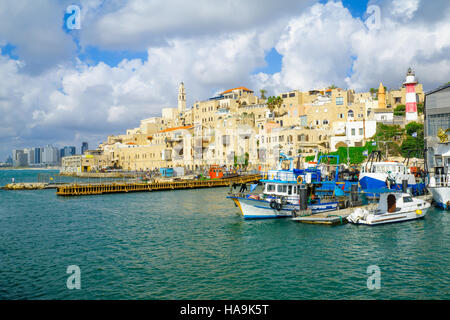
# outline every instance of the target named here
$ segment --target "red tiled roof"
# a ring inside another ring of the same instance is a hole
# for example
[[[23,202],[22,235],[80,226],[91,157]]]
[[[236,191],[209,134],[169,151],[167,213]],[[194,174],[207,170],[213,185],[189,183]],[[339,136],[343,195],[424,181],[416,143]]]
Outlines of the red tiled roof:
[[[245,87],[239,87],[231,89],[230,89],[223,92],[220,94],[224,94],[234,91],[232,90],[237,90],[241,89],[245,91],[252,92],[253,92],[253,91]]]
[[[171,128],[165,129],[161,131],[158,131],[161,133],[173,131],[178,130],[189,129],[195,126],[191,125],[187,125],[189,126],[183,126]]]

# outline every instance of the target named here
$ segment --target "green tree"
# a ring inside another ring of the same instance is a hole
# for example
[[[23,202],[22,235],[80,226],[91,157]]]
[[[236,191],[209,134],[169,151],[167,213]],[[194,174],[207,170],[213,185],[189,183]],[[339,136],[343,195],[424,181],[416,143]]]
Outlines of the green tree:
[[[423,124],[418,123],[414,122],[409,122],[405,127],[407,137],[403,141],[401,147],[401,153],[403,157],[407,157],[410,150],[411,150],[410,156],[413,157],[419,158],[423,156],[423,151],[425,147],[424,144],[424,128]]]
[[[377,123],[377,130],[373,140],[378,141],[386,141],[383,143],[381,143],[380,148],[383,146],[383,152],[385,149],[385,145],[387,145],[389,155],[400,155],[400,148],[399,144],[401,143],[405,130],[398,125],[386,125],[382,123]]]
[[[358,164],[362,163],[367,159],[366,155],[365,157],[363,152],[367,150],[368,154],[377,149],[377,146],[373,146],[371,142],[367,142],[365,146],[361,147],[349,147],[349,152],[350,164]],[[338,155],[339,157],[340,163],[346,163],[347,159],[347,147],[340,147],[337,151],[329,153],[323,154],[325,153],[319,153],[319,157],[323,155]],[[312,161],[314,158],[314,156],[309,156],[304,159],[307,161]],[[330,164],[336,164],[337,159],[330,159]]]
[[[424,108],[423,103],[418,103],[417,106],[417,110],[419,114],[423,114],[423,112]]]
[[[394,111],[394,115],[397,116],[403,116],[405,115],[405,111],[406,109],[405,105],[397,105],[399,106],[395,107]]]
[[[266,99],[265,93],[266,95],[267,91],[268,90],[263,89],[260,89],[260,93],[261,99]]]

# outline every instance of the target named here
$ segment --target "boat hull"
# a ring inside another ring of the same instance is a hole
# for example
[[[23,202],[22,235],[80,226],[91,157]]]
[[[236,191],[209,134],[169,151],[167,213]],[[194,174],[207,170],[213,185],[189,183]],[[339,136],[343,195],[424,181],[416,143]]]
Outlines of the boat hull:
[[[388,174],[382,173],[362,173],[359,178],[359,182],[363,190],[378,189],[387,188],[386,179],[388,178]],[[402,190],[402,181],[407,179],[408,183],[408,188],[412,188],[413,194],[422,194],[425,184],[421,183],[416,183],[414,176],[410,174],[398,174],[392,178],[396,179],[395,180],[395,184],[391,185],[391,189]]]
[[[241,213],[245,219],[279,218],[286,217],[291,217],[295,215],[295,213],[300,211],[300,206],[296,204],[289,203],[282,206],[281,210],[271,208],[269,201],[252,199],[234,196],[230,196],[226,198],[232,199],[235,204],[240,210]],[[311,213],[316,213],[323,212],[334,211],[338,209],[338,202],[330,202],[326,203],[312,204],[308,205],[308,207],[311,211]]]
[[[439,208],[446,210],[450,210],[450,187],[428,187],[428,189],[432,195],[434,200]]]
[[[403,222],[412,220],[421,219],[425,217],[429,208],[429,206],[420,210],[416,210],[412,211],[395,213],[389,213],[377,215],[373,214],[368,214],[364,219],[360,219],[356,221],[348,220],[350,222],[355,224],[374,225],[386,224],[390,223]]]
[[[295,210],[296,206],[291,204],[287,204],[282,207],[281,210],[277,210],[270,207],[270,202],[262,200],[251,199],[247,199],[240,197],[234,197],[230,196],[230,198],[240,210],[242,216],[246,219],[254,219],[277,218],[292,217]]]

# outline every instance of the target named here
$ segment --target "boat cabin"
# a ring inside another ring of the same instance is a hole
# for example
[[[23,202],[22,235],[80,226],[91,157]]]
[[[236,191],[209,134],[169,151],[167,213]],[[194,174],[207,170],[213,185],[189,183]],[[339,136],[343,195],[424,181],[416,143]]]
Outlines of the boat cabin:
[[[299,193],[300,186],[298,184],[294,183],[282,183],[268,182],[265,184],[264,193],[267,194],[271,194],[281,196],[289,196],[298,195]]]
[[[414,205],[414,200],[410,194],[404,193],[381,193],[377,211],[378,214],[393,213],[401,211],[403,207]],[[421,206],[420,204],[417,206]]]
[[[376,162],[378,163],[373,163],[371,166],[363,165],[361,171],[361,173],[396,173],[409,174],[410,170],[402,163],[394,162]]]

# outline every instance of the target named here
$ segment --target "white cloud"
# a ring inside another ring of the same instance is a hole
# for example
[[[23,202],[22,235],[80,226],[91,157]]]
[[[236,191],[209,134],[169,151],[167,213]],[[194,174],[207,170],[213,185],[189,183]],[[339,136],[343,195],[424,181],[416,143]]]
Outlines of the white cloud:
[[[396,0],[391,2],[391,11],[392,15],[397,16],[395,17],[406,19],[410,19],[413,17],[419,6],[420,0]]]
[[[59,64],[67,64],[76,52],[76,46],[71,37],[63,31],[63,20],[65,7],[61,3],[50,0],[34,1],[24,1],[4,0],[0,2],[0,43],[8,43],[16,47],[15,52],[26,64],[25,71],[33,73],[38,73],[52,66]]]
[[[256,86],[269,88],[276,92],[297,89],[303,90],[323,87],[333,84],[346,88],[365,90],[378,85],[381,81],[390,88],[397,88],[401,86],[407,69],[413,66],[420,81],[429,89],[446,82],[450,77],[450,35],[447,31],[450,26],[450,7],[443,5],[438,14],[443,19],[430,22],[419,15],[424,4],[417,1],[392,0],[383,4],[380,29],[368,30],[360,19],[352,17],[347,9],[340,2],[314,5],[311,9],[290,20],[288,26],[276,46],[277,51],[283,55],[283,63],[281,72],[274,75],[257,74],[252,78]],[[399,14],[407,20],[399,18]]]
[[[287,1],[279,5],[250,1],[240,5],[235,1],[221,2],[214,8],[201,1],[188,5],[180,1],[172,14],[162,2],[156,12],[150,4],[155,2],[86,0],[81,2],[83,15],[80,33],[81,43],[98,45],[99,49],[116,48],[146,48],[148,60],[124,60],[116,66],[109,66],[104,63],[89,65],[80,61],[74,63],[71,36],[61,31],[63,4],[50,8],[49,2],[43,1],[42,10],[49,11],[57,9],[58,13],[44,13],[50,22],[44,22],[38,31],[28,33],[29,25],[17,30],[18,20],[9,19],[0,9],[0,43],[18,45],[19,61],[0,55],[0,161],[14,148],[53,143],[78,145],[80,141],[99,142],[109,134],[116,134],[138,125],[140,119],[159,114],[162,107],[176,106],[178,82],[185,81],[189,106],[196,100],[203,100],[222,90],[243,85],[256,90],[267,88],[271,94],[293,89],[305,90],[333,84],[362,90],[377,86],[380,81],[392,89],[400,86],[408,67],[413,66],[420,81],[429,89],[448,81],[450,77],[450,16],[448,3],[442,2],[440,10],[430,10],[435,2],[415,1],[399,2],[395,0],[382,2],[382,23],[379,30],[367,30],[360,18],[354,18],[340,2],[314,5],[303,11],[304,3],[298,6],[295,1]],[[265,56],[273,46],[283,56],[281,71],[272,75],[263,73],[252,75],[254,70],[265,65]],[[38,9],[18,8],[7,1],[8,10],[16,10],[14,17],[27,17]],[[117,26],[113,29],[107,24],[117,20]],[[34,65],[37,72],[29,72],[28,68]],[[38,24],[41,18],[33,18],[34,24]]]
[[[98,45],[110,49],[126,49],[141,50],[149,47],[166,45],[171,39],[217,35],[238,32],[246,32],[255,28],[267,26],[275,21],[295,15],[308,5],[314,2],[310,0],[281,0],[277,1],[267,0],[250,0],[242,1],[238,0],[218,1],[212,2],[208,0],[185,1],[181,0],[149,1],[144,0],[130,0],[126,1],[116,1],[100,11],[92,10],[95,5],[90,6],[92,13],[86,15],[84,26],[81,31],[81,40],[83,45]]]

